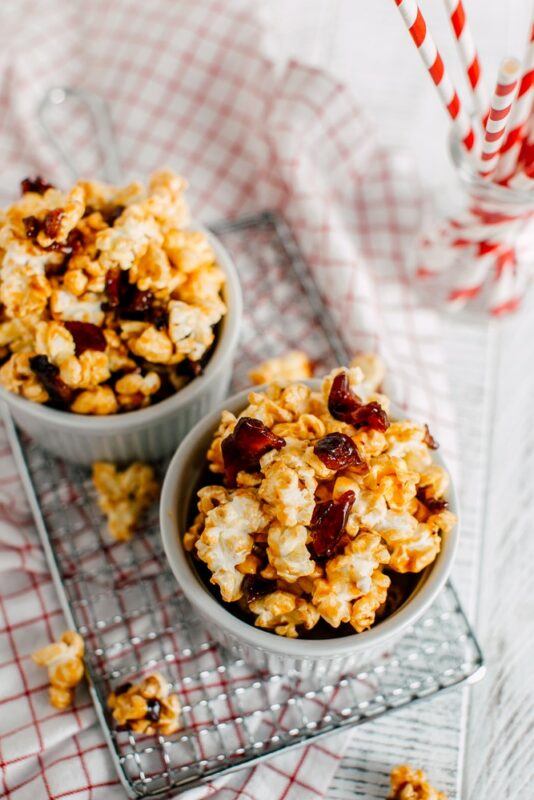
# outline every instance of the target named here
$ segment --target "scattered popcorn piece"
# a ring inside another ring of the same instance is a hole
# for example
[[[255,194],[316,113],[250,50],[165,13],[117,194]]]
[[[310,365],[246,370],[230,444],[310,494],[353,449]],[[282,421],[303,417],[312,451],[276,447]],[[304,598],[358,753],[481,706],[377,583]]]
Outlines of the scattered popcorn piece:
[[[150,735],[159,735],[168,736],[180,729],[180,719],[181,709],[177,694],[169,694],[169,686],[160,673],[152,673],[136,684],[125,684],[109,694],[107,702],[113,717],[119,726],[124,726],[135,733]]]
[[[259,385],[273,381],[296,381],[310,379],[313,375],[313,367],[311,362],[307,355],[302,351],[293,350],[284,355],[266,360],[249,372],[249,377],[252,383]]]
[[[92,474],[93,482],[97,492],[98,505],[108,519],[108,529],[112,537],[118,541],[128,541],[133,535],[143,513],[157,497],[159,492],[159,485],[152,466],[138,462],[133,463],[123,471],[118,471],[115,465],[107,462],[94,462]]]
[[[77,632],[69,630],[63,633],[59,641],[48,645],[36,651],[32,655],[33,661],[40,666],[47,667],[50,683],[49,694],[50,702],[55,708],[63,710],[71,706],[74,698],[74,690],[83,678],[84,672],[83,656],[84,652],[84,643],[82,638]]]
[[[432,787],[429,783],[423,770],[413,768],[409,765],[398,765],[393,768],[390,775],[391,787],[391,792],[388,796],[388,800],[447,800],[446,795]]]

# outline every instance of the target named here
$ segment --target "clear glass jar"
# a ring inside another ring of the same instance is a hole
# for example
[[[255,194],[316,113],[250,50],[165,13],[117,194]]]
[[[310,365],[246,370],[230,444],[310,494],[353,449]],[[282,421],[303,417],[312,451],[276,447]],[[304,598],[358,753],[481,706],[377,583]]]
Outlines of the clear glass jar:
[[[494,316],[503,315],[518,308],[534,275],[534,191],[502,186],[479,177],[473,159],[468,157],[457,139],[451,137],[450,146],[451,157],[466,195],[466,209],[456,216],[433,224],[424,234],[420,248],[417,275],[434,302],[441,301],[452,310],[467,308],[474,312],[488,312]]]

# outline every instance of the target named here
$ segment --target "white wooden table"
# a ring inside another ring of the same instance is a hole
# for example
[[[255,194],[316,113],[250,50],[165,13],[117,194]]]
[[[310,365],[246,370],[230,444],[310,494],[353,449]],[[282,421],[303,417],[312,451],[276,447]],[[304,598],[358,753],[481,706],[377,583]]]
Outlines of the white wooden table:
[[[447,696],[356,730],[331,790],[331,800],[385,798],[388,772],[393,764],[406,759],[429,770],[437,785],[447,790],[451,800],[518,800],[534,796],[534,596],[531,589],[534,542],[531,519],[534,508],[534,368],[534,302],[529,302],[522,313],[504,322],[480,323],[445,318],[446,347],[457,399],[462,469],[461,481],[465,533],[454,577],[477,629],[487,659],[487,679],[469,691]],[[264,6],[278,52],[323,67],[351,86],[356,98],[376,121],[384,142],[408,150],[417,162],[420,179],[442,209],[449,208],[460,198],[446,148],[448,126],[430,81],[401,22],[394,0],[268,0]],[[499,60],[506,55],[521,55],[529,24],[530,0],[465,0],[489,85],[494,81]],[[458,87],[466,87],[446,18],[443,1],[420,0]]]

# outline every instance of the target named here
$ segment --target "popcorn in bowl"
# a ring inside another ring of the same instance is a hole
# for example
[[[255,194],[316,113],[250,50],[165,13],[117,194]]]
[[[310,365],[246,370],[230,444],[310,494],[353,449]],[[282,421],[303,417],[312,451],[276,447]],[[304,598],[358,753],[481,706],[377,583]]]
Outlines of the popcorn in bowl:
[[[0,383],[8,390],[31,401],[80,414],[102,416],[141,409],[173,394],[201,372],[216,338],[216,327],[227,312],[221,294],[226,280],[204,233],[189,229],[189,215],[184,199],[185,181],[165,169],[153,174],[146,189],[138,182],[119,188],[91,181],[80,181],[68,192],[59,191],[39,178],[22,182],[22,198],[0,214]]]
[[[234,613],[261,628],[292,638],[326,637],[364,632],[404,603],[421,572],[433,563],[441,549],[441,536],[452,531],[457,519],[447,508],[448,473],[431,455],[437,446],[426,426],[407,420],[390,420],[390,400],[378,390],[384,372],[377,357],[363,356],[349,368],[338,368],[324,378],[318,391],[303,383],[272,383],[264,392],[250,392],[247,406],[237,415],[224,410],[207,455],[209,469],[219,479],[197,491],[197,514],[183,537],[184,547],[197,564],[197,570]]]

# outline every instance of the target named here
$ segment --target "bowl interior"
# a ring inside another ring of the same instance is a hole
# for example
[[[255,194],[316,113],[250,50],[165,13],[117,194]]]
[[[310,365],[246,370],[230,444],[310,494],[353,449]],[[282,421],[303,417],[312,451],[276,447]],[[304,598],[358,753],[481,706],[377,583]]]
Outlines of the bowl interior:
[[[259,629],[238,617],[212,594],[198,574],[182,544],[182,538],[188,524],[193,497],[198,487],[199,479],[206,469],[205,456],[220,418],[222,407],[201,420],[182,442],[170,463],[163,486],[161,500],[161,527],[164,547],[172,569],[185,594],[203,615],[228,632],[251,645],[273,653],[313,658],[363,649],[385,642],[419,617],[433,600],[445,582],[450,571],[458,537],[458,525],[449,534],[442,534],[442,548],[434,563],[423,571],[409,597],[396,611],[367,631],[324,639],[286,639],[270,631]],[[224,402],[224,408],[237,414],[245,406],[249,389]],[[452,485],[448,496],[450,509],[457,514],[456,497]],[[434,453],[435,461],[444,466],[442,459]],[[319,381],[308,381],[315,389]]]

